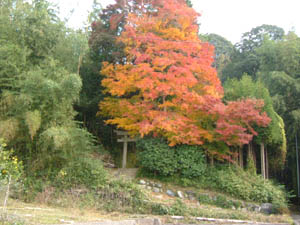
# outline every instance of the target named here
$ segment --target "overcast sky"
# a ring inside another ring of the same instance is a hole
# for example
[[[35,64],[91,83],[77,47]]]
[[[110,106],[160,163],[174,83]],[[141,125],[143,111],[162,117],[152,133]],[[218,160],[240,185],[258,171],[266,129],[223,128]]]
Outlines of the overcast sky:
[[[293,29],[299,36],[300,30],[300,0],[192,0],[193,8],[202,15],[199,19],[201,24],[200,31],[202,33],[216,33],[235,43],[239,41],[242,33],[246,32],[257,26],[264,24],[276,25],[283,28],[287,32]],[[69,21],[69,25],[76,28],[80,28],[85,20],[86,21],[88,12],[91,8],[93,0],[52,0],[52,2],[58,3],[63,17],[70,16],[70,10],[75,9]],[[109,4],[114,2],[114,0],[97,0],[105,7]]]

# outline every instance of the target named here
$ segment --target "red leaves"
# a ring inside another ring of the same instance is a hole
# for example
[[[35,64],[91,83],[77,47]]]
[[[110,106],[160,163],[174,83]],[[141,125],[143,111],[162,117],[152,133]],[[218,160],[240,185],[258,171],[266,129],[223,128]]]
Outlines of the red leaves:
[[[249,99],[242,100],[233,102],[229,102],[227,106],[220,104],[214,107],[218,116],[217,122],[216,133],[219,134],[218,139],[225,142],[229,145],[240,145],[249,143],[252,139],[253,135],[257,135],[257,133],[252,126],[255,125],[266,127],[270,123],[270,119],[265,113],[261,113],[264,104],[262,100]]]
[[[211,65],[213,61],[213,47],[207,43],[201,43],[198,37],[198,28],[196,24],[198,14],[191,8],[187,6],[184,0],[165,0],[163,5],[159,5],[160,1],[149,0],[156,12],[143,10],[136,14],[129,14],[124,31],[117,41],[124,43],[126,58],[123,64],[103,64],[102,73],[107,77],[101,82],[108,93],[116,97],[108,99],[100,105],[102,111],[113,118],[108,123],[115,124],[119,127],[142,136],[150,134],[164,136],[169,140],[170,145],[183,144],[196,144],[201,145],[208,142],[217,141],[225,142],[229,145],[241,145],[249,142],[256,133],[252,125],[265,126],[270,122],[266,115],[261,113],[263,102],[251,99],[234,102],[229,102],[227,106],[222,103],[223,91],[220,81],[217,76],[216,71]]]

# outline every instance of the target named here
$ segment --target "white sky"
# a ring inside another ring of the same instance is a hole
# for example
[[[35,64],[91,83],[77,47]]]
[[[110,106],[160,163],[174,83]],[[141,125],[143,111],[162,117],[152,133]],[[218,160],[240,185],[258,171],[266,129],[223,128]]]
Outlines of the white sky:
[[[300,0],[192,0],[193,6],[194,9],[202,14],[199,20],[201,24],[200,31],[202,33],[216,33],[235,43],[239,41],[242,34],[249,31],[253,28],[265,24],[276,25],[283,28],[287,32],[293,29],[299,36],[300,30]],[[90,12],[93,0],[52,0],[52,2],[56,3],[60,6],[61,12],[64,17],[71,15],[70,12],[73,8],[75,10],[69,20],[69,25],[73,27],[80,28],[87,19],[88,10]],[[115,1],[113,0],[98,0],[104,7]]]

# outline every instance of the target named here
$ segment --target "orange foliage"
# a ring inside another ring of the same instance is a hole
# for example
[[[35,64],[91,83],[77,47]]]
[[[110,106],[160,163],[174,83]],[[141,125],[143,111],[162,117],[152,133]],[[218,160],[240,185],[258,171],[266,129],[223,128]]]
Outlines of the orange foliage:
[[[245,117],[234,115],[234,108],[242,109],[248,103],[241,104],[242,102],[230,103],[227,107],[222,103],[223,91],[220,81],[217,76],[216,70],[212,67],[214,50],[213,46],[207,43],[202,43],[198,37],[197,13],[191,8],[187,6],[184,0],[168,0],[160,1],[150,0],[143,4],[141,0],[139,13],[132,13],[128,15],[126,26],[118,41],[125,45],[126,60],[119,64],[104,63],[101,73],[106,76],[101,83],[111,96],[99,105],[101,112],[111,117],[107,122],[128,131],[132,134],[148,135],[148,134],[165,136],[173,146],[179,143],[188,144],[201,144],[217,139],[230,144],[238,144],[246,142],[254,133],[250,124],[255,121],[247,119],[241,124],[238,120]],[[249,128],[252,134],[246,133]],[[152,4],[151,10],[149,10],[149,4]],[[248,108],[253,106],[253,101]],[[234,129],[230,134],[229,129]]]

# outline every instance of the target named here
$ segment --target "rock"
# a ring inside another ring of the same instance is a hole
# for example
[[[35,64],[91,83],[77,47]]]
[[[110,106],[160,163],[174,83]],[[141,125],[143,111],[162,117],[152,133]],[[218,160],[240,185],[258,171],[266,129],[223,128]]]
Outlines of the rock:
[[[162,184],[158,183],[157,184],[156,182],[155,187],[160,188],[162,188]]]
[[[254,204],[248,203],[247,206],[248,211],[260,212],[261,208],[260,206]]]
[[[169,190],[168,191],[167,189],[166,194],[171,197],[175,197],[175,193],[173,191]]]
[[[146,189],[146,185],[139,185],[141,188]]]
[[[194,196],[190,195],[188,195],[188,199],[192,201],[195,201],[196,199]]]
[[[246,206],[246,207],[248,211],[252,211],[255,205],[250,203],[249,202]]]
[[[139,184],[144,185],[148,184],[145,182],[147,181],[142,180],[141,181],[140,179]]]
[[[188,199],[193,201],[196,200],[196,193],[192,191],[187,191],[185,192],[186,194]]]
[[[184,198],[184,193],[183,195],[182,191],[177,191],[177,196],[182,199]]]
[[[156,187],[154,187],[153,190],[153,192],[158,193],[160,193],[160,189]]]
[[[186,191],[186,194],[189,196],[195,196],[196,195],[195,192],[191,191]]]
[[[149,182],[148,185],[152,187],[156,186],[155,185],[153,182]]]
[[[260,208],[260,212],[267,214],[271,214],[273,211],[273,205],[270,203],[264,203],[262,204],[261,204]]]
[[[149,186],[145,187],[149,190],[152,190],[151,186]]]
[[[261,211],[261,207],[256,205],[253,210],[255,211],[253,212],[260,212]]]

